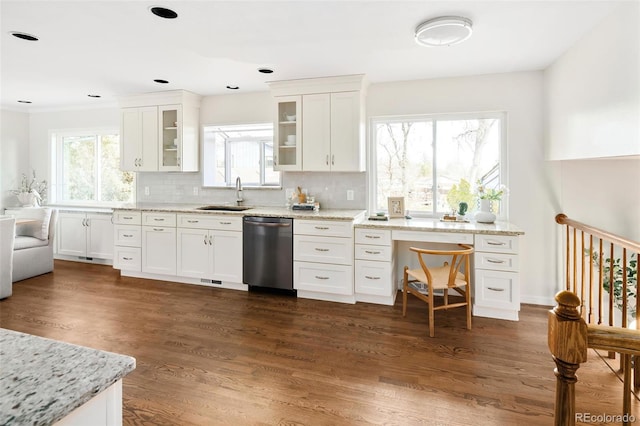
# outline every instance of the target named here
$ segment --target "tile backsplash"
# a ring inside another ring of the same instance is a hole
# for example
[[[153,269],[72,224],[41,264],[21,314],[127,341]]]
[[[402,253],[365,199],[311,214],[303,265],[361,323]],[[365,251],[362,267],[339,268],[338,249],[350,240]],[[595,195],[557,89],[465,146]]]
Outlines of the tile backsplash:
[[[259,189],[243,187],[243,197],[246,205],[267,206],[285,206],[286,189],[299,187],[307,190],[309,195],[313,195],[320,204],[322,209],[366,209],[366,173],[346,173],[332,172],[328,173],[294,172],[282,172],[282,188],[272,189],[263,188]],[[198,204],[233,203],[236,198],[235,188],[220,188],[202,187],[202,177],[200,173],[172,173],[142,172],[137,174],[137,202]],[[354,190],[354,201],[347,200],[347,190]],[[149,195],[145,195],[145,190],[148,186]],[[196,188],[198,195],[194,195],[194,188]]]

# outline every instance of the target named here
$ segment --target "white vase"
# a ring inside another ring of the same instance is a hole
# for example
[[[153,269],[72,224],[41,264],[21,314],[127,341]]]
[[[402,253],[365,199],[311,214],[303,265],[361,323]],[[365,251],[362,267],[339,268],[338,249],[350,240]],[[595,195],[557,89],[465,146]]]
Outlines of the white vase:
[[[36,205],[36,198],[34,194],[26,192],[23,192],[16,194],[16,196],[23,207],[31,207],[35,205]]]
[[[496,215],[492,211],[491,204],[491,200],[487,199],[480,199],[480,210],[475,213],[474,217],[476,222],[485,223],[494,223],[496,219]]]

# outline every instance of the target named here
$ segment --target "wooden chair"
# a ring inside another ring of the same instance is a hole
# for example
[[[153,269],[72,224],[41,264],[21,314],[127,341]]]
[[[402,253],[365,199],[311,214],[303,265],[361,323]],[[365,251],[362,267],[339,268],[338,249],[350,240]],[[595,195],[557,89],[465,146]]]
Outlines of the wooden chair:
[[[471,296],[470,273],[470,257],[474,249],[469,246],[460,244],[461,250],[435,250],[410,247],[410,250],[417,253],[421,269],[410,269],[406,265],[404,269],[403,292],[403,316],[406,316],[407,294],[412,294],[428,304],[429,314],[429,336],[434,338],[434,311],[466,306],[467,329],[471,329]],[[452,256],[451,262],[446,262],[440,267],[428,267],[423,259],[424,255],[437,255]],[[464,297],[464,302],[448,304],[448,292],[451,288]],[[444,303],[438,307],[434,305],[434,290],[443,290]]]

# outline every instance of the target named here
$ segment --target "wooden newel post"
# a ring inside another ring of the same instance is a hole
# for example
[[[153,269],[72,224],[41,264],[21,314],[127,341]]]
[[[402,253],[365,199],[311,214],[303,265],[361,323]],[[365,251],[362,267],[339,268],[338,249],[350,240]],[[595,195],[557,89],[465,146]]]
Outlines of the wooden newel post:
[[[575,385],[577,381],[576,372],[580,364],[587,361],[587,326],[577,309],[580,304],[580,300],[574,293],[567,291],[562,291],[556,294],[555,299],[558,305],[548,313],[548,346],[556,364],[554,371],[557,378],[555,408],[555,426],[575,426]]]

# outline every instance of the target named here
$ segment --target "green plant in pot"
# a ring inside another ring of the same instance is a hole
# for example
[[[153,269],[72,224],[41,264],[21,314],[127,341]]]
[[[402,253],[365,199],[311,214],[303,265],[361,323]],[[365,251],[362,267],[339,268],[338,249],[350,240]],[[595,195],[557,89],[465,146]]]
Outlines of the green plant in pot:
[[[603,257],[603,288],[613,297],[614,305],[621,310],[625,299],[627,302],[627,314],[631,317],[635,316],[636,310],[637,282],[637,254],[632,253],[627,261],[626,270],[622,267],[620,258],[611,259],[610,257]],[[599,253],[595,252],[592,254],[595,266],[599,266]],[[623,292],[623,278],[626,271],[626,296]],[[610,280],[613,275],[613,281]]]
[[[458,212],[457,212],[459,216],[465,216],[465,215],[468,210],[468,203],[464,202],[460,202],[458,205]]]

